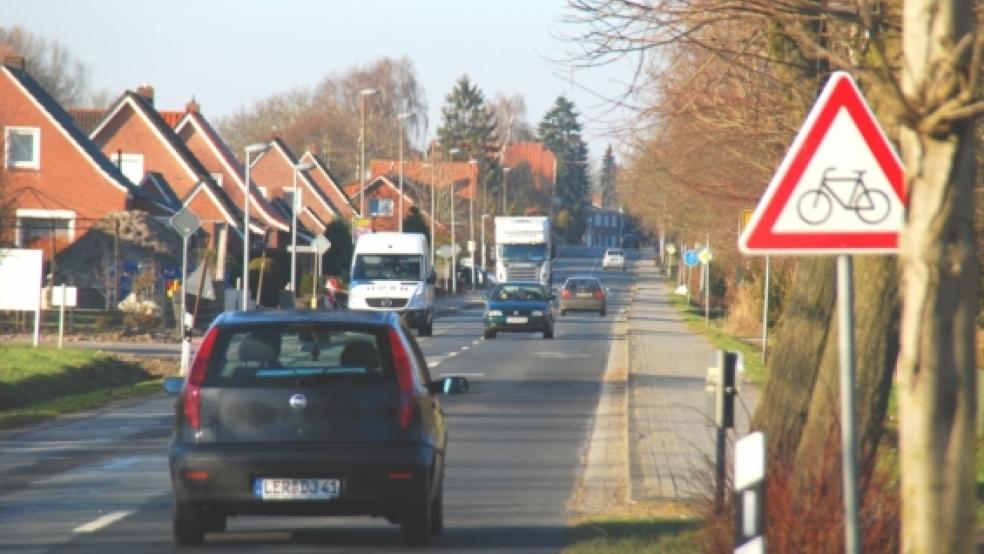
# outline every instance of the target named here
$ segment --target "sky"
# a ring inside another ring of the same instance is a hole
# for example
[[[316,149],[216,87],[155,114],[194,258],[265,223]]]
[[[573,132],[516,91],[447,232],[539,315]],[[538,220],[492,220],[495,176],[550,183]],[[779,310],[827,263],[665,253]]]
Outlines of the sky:
[[[524,95],[530,123],[535,126],[559,94],[569,97],[579,111],[591,158],[597,163],[609,141],[618,146],[618,137],[610,134],[623,116],[601,99],[619,94],[633,73],[629,62],[589,71],[575,71],[557,61],[567,59],[576,46],[560,37],[577,31],[561,19],[567,13],[566,0],[311,0],[4,0],[0,26],[20,25],[33,34],[62,43],[89,68],[92,89],[106,89],[112,97],[146,82],[155,88],[155,104],[161,109],[180,110],[193,95],[209,120],[217,120],[270,95],[301,87],[312,87],[327,74],[368,63],[380,57],[408,57],[414,62],[429,103],[429,136],[440,123],[440,107],[457,78],[466,72],[490,100],[498,92]]]

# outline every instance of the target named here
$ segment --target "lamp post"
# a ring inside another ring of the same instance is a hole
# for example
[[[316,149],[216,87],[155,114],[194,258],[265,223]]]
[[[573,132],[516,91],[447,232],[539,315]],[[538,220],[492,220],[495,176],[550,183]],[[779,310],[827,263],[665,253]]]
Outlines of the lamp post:
[[[249,236],[251,184],[249,175],[251,163],[250,158],[252,154],[260,154],[270,149],[271,145],[268,143],[255,143],[245,146],[245,171],[244,194],[244,217],[243,240],[243,282],[242,311],[248,311],[249,307],[249,283],[248,278],[249,270],[248,266],[249,262],[250,238]]]
[[[477,190],[478,180],[478,162],[476,159],[468,160],[474,170],[475,181],[474,185],[469,192],[469,245],[473,247],[468,251],[471,262],[471,286],[474,291],[476,284],[476,279],[475,262],[473,249],[474,241],[474,196]]]
[[[397,116],[399,124],[399,191],[400,195],[399,204],[399,232],[403,233],[404,205],[403,169],[403,151],[404,121],[412,114],[406,113],[401,113]]]
[[[452,172],[450,184],[451,231],[452,249],[451,263],[452,285],[452,293],[456,295],[457,289],[457,253],[456,234],[455,183],[453,169],[452,167]],[[451,148],[448,152],[450,161],[453,162],[455,153],[461,152],[459,148]]]
[[[508,182],[508,173],[511,168],[507,167],[503,167],[503,209],[502,211],[503,215],[508,215],[507,210]]]
[[[359,181],[360,185],[360,214],[365,215],[365,197],[364,193],[365,183],[365,141],[365,122],[366,98],[379,93],[378,89],[370,88],[360,90],[361,106],[360,144],[361,148],[360,167]]]
[[[490,217],[490,215],[486,213],[481,215],[481,246],[482,250],[481,257],[481,265],[484,272],[487,267],[486,254],[487,250],[485,237],[486,231],[486,219]]]
[[[294,170],[293,175],[293,192],[291,205],[292,213],[291,261],[290,284],[290,289],[293,294],[295,301],[297,297],[296,265],[297,233],[297,213],[300,203],[300,192],[297,181],[298,177],[298,173],[314,168],[314,163],[298,163],[293,165]]]

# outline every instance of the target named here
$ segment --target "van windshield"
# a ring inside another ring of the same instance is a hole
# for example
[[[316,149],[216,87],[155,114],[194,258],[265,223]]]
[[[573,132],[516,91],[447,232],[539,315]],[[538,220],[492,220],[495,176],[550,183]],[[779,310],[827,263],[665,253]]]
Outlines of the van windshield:
[[[360,254],[356,256],[352,278],[356,280],[386,280],[417,281],[425,279],[424,272],[423,256],[414,254]]]

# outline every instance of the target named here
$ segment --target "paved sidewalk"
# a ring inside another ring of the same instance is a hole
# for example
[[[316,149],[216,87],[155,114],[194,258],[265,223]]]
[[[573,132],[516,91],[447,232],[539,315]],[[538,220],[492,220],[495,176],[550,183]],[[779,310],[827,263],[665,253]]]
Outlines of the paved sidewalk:
[[[628,438],[630,463],[629,499],[636,501],[690,501],[707,496],[714,463],[714,447],[713,406],[709,395],[705,390],[705,375],[714,347],[706,338],[690,331],[670,302],[672,289],[653,264],[642,262],[637,265],[637,286],[628,316],[629,354],[628,399]],[[756,393],[745,383],[741,390],[741,400],[736,402],[736,430],[742,435],[749,431],[749,418],[742,404],[753,413]]]

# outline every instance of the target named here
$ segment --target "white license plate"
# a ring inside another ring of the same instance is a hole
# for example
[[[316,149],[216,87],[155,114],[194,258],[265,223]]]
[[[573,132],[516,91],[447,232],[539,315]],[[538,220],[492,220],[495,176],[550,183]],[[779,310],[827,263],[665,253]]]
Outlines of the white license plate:
[[[506,318],[506,324],[524,324],[528,323],[528,317],[511,316]]]
[[[576,297],[581,298],[590,298],[594,295],[591,293],[576,293]]]
[[[340,495],[340,479],[319,479],[315,478],[307,479],[283,478],[259,478],[254,481],[254,496],[264,500],[324,500],[336,498]]]

